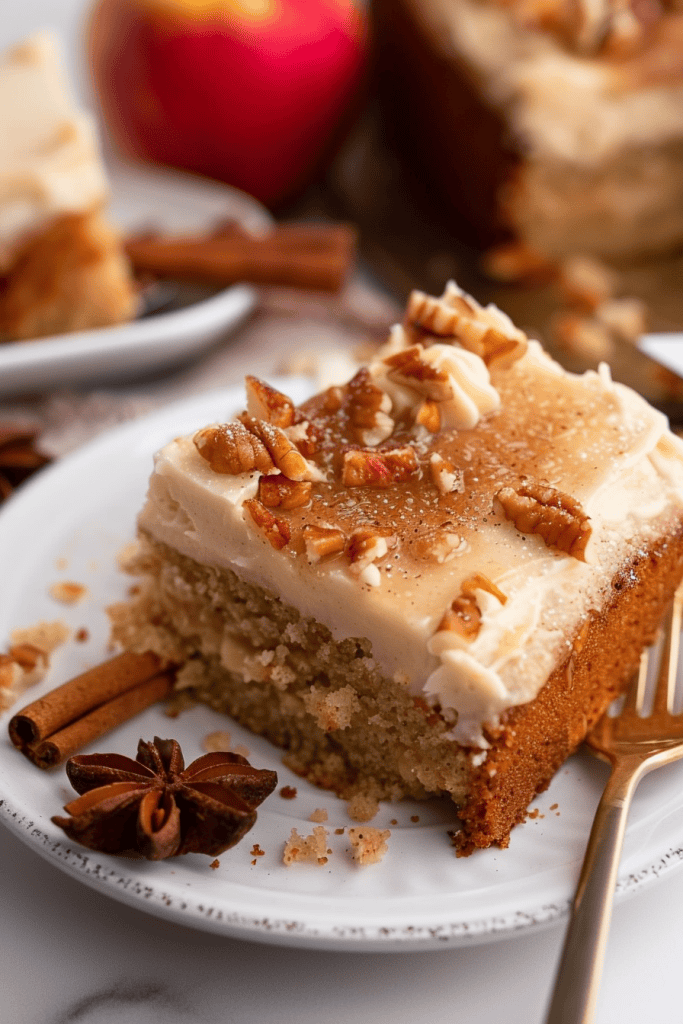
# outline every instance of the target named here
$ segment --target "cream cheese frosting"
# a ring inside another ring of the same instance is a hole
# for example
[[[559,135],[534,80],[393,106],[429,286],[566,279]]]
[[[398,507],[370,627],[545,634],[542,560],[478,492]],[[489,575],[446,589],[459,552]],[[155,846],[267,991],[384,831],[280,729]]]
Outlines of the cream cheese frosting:
[[[640,148],[680,140],[683,135],[683,84],[670,77],[631,89],[621,79],[627,76],[628,68],[620,69],[603,59],[567,51],[551,34],[516,23],[504,7],[472,0],[435,0],[419,16],[431,20],[431,35],[446,53],[463,58],[474,69],[491,104],[506,109],[515,141],[527,155],[558,159],[583,166],[605,163],[629,148]]]
[[[107,184],[93,118],[77,108],[62,69],[59,48],[54,35],[40,32],[7,52],[0,62],[0,272],[9,267],[16,248],[57,216],[87,212],[101,206],[107,198]]]
[[[262,471],[215,472],[191,436],[174,440],[158,454],[139,528],[201,563],[229,569],[329,628],[335,638],[368,637],[373,657],[386,676],[402,680],[411,693],[440,708],[458,742],[485,748],[484,725],[497,723],[505,709],[533,700],[554,669],[565,662],[589,612],[600,612],[610,600],[612,578],[674,529],[683,515],[683,443],[669,431],[666,419],[629,389],[612,381],[607,368],[580,376],[567,373],[533,341],[511,365],[500,365],[466,349],[456,338],[426,336],[415,323],[396,328],[361,380],[384,396],[376,408],[395,423],[393,438],[364,443],[370,459],[410,448],[417,463],[394,486],[346,486],[338,457],[352,444],[349,422],[331,408],[353,395],[353,385],[333,389],[301,407],[298,435],[309,422],[322,439],[319,451],[308,456],[319,468],[307,503],[284,514],[292,539],[275,548],[243,503],[258,501]],[[502,486],[533,477],[577,501],[590,522],[590,536],[580,556],[552,545],[538,533],[523,532],[507,516],[497,496]],[[310,529],[366,540],[360,570],[339,547],[328,557],[310,557],[310,547],[296,539]],[[462,426],[442,413],[439,427],[429,431],[418,420],[427,393],[439,395],[436,405],[462,404],[471,413]],[[481,620],[474,636],[444,627],[445,618],[463,592],[474,599]],[[445,474],[454,486],[441,487],[431,471],[435,459],[450,467]]]

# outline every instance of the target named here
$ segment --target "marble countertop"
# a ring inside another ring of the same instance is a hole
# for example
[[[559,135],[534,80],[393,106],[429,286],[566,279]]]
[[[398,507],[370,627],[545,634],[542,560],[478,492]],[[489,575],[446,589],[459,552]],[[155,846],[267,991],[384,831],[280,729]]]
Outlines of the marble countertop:
[[[218,1021],[239,1024],[339,1024],[364,1020],[379,1024],[413,1021],[448,1024],[460,1019],[472,1024],[540,1024],[561,940],[561,928],[476,947],[447,951],[397,954],[317,952],[235,941],[159,920],[110,900],[68,877],[8,833],[3,833],[0,850],[3,891],[0,931],[3,954],[0,960],[1,1020],[18,1024],[175,1024],[207,1024]],[[616,907],[596,1022],[600,1024],[665,1024],[681,1019],[680,956],[683,946],[683,871]]]
[[[311,1024],[368,1021],[378,1024],[412,1021],[448,1024],[460,1019],[472,1024],[533,1024],[541,1022],[562,940],[562,926],[470,947],[433,952],[389,953],[327,952],[237,941],[161,920],[109,899],[62,872],[5,830],[0,836],[0,868],[4,885],[0,916],[0,1021],[15,1024],[80,1024],[234,1022],[238,1024]],[[615,908],[596,1023],[623,1024],[646,1021],[658,1024],[681,1019],[680,960],[683,953],[683,871],[671,873]],[[188,382],[182,377],[145,397],[144,393],[59,395],[35,410],[55,436],[55,449],[68,450],[80,441],[74,423],[81,417],[87,435],[95,419],[103,425],[160,403]],[[70,59],[77,62],[78,36],[85,0],[5,0],[0,21],[0,47],[48,25],[62,32]],[[221,383],[238,379],[252,357],[255,338],[269,326],[258,319],[244,331],[231,352],[229,373],[223,366]],[[216,365],[208,363],[193,383],[198,388],[204,379],[216,382]],[[281,335],[281,350],[291,349],[291,327]],[[270,351],[269,362],[274,365],[278,352]]]

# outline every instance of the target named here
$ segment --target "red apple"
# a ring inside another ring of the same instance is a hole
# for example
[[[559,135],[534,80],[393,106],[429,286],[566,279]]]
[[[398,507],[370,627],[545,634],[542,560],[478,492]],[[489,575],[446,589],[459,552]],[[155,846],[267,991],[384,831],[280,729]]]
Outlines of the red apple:
[[[361,82],[367,49],[366,19],[353,0],[99,0],[92,11],[89,28],[91,70],[107,127],[124,151],[150,160],[198,172],[233,184],[272,206],[299,189],[317,169],[335,137]]]

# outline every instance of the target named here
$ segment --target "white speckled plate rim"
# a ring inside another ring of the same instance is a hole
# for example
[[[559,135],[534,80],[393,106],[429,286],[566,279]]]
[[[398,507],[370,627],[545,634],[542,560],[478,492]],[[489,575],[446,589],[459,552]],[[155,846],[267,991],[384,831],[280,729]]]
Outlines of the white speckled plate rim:
[[[99,855],[69,842],[49,820],[71,796],[63,771],[40,773],[10,746],[5,729],[12,710],[0,718],[0,822],[55,866],[103,893],[146,912],[204,930],[266,942],[351,951],[427,950],[490,941],[546,927],[566,915],[595,807],[607,769],[584,753],[571,758],[534,805],[534,817],[515,830],[508,851],[488,850],[457,860],[446,835],[451,811],[442,801],[383,805],[372,825],[391,829],[388,853],[380,864],[359,868],[348,855],[345,838],[334,830],[351,825],[343,802],[299,779],[281,765],[281,752],[206,708],[196,708],[171,721],[156,706],[97,742],[91,749],[116,750],[133,756],[138,737],[177,735],[188,761],[201,753],[201,736],[214,729],[228,728],[235,742],[248,745],[253,763],[277,769],[281,783],[297,787],[297,799],[287,802],[274,793],[263,805],[253,831],[238,846],[222,855],[216,871],[199,855],[157,863]],[[122,596],[130,582],[116,570],[115,554],[132,535],[154,452],[167,439],[234,412],[244,404],[240,388],[195,397],[110,432],[37,476],[0,510],[0,559],[6,581],[0,591],[0,645],[14,628],[44,619],[64,619],[75,629],[85,625],[91,637],[83,645],[71,641],[56,653],[49,678],[25,698],[36,696],[106,656],[106,605]],[[636,792],[618,886],[619,898],[639,892],[683,862],[683,766],[674,764],[647,777]],[[302,834],[311,830],[310,812],[321,807],[328,810],[331,854],[327,866],[282,865],[282,847],[293,826]],[[84,605],[65,608],[49,598],[48,585],[66,574],[58,568],[61,558],[68,562],[67,576],[87,584],[89,595]],[[303,380],[274,381],[299,401],[311,386]],[[266,854],[251,857],[253,842]]]

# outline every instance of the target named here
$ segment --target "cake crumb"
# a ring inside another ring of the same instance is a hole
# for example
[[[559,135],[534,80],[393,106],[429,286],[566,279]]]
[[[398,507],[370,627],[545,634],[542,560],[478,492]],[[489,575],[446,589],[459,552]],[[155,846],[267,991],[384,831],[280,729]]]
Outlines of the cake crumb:
[[[60,646],[68,640],[71,634],[71,628],[65,623],[57,619],[56,621],[40,621],[32,626],[14,629],[10,634],[12,642],[16,644],[26,643],[31,644],[43,651],[48,655],[52,653]]]
[[[345,827],[339,827],[341,828],[336,828],[334,834],[339,835],[343,835],[345,831]]]
[[[330,732],[346,728],[351,724],[352,716],[362,707],[355,691],[349,684],[332,692],[327,692],[313,686],[304,697],[304,704],[308,713],[313,716],[318,726],[325,732]]]
[[[552,811],[557,810],[559,805],[557,804],[559,803],[553,803],[555,804],[551,805],[549,809]]]
[[[74,637],[75,640],[80,643],[87,642],[90,637],[89,631],[85,627],[81,627],[75,632]]]
[[[265,851],[258,845],[260,844],[255,843],[250,851],[251,855],[254,857],[260,857],[265,855]]]
[[[347,803],[347,811],[352,820],[359,822],[364,822],[372,820],[379,811],[379,801],[374,797],[365,793],[358,793]]]
[[[279,794],[283,799],[290,800],[296,798],[297,794],[297,788],[287,785],[285,785],[280,789]]]
[[[225,730],[217,730],[205,735],[202,740],[202,749],[207,752],[226,752],[230,751],[231,737],[230,733]]]
[[[79,603],[86,595],[88,591],[84,585],[71,581],[60,581],[53,584],[49,587],[49,594],[55,600],[61,603],[69,605]]]
[[[211,863],[210,866],[213,870],[215,870],[220,867],[220,862],[218,859],[214,859]]]
[[[316,808],[309,817],[309,821],[320,823],[328,821],[328,813],[326,809],[322,808]]]
[[[312,834],[306,837],[300,836],[296,829],[292,829],[290,837],[285,845],[283,859],[285,865],[289,866],[295,862],[304,863],[315,863],[322,866],[328,862],[327,831],[321,824],[314,828]]]
[[[53,623],[40,622],[36,626],[16,629],[11,634],[11,642],[6,653],[0,654],[0,712],[9,708],[26,689],[40,682],[46,675],[50,665],[50,656],[54,649],[66,640],[70,634],[70,630],[62,623],[57,622]]]
[[[420,819],[418,815],[412,815],[410,819],[412,823],[418,823]]]
[[[388,849],[387,841],[391,834],[389,829],[382,830],[371,827],[355,828],[351,827],[348,834],[352,845],[352,854],[357,863],[363,865],[377,863],[382,860]]]

